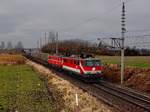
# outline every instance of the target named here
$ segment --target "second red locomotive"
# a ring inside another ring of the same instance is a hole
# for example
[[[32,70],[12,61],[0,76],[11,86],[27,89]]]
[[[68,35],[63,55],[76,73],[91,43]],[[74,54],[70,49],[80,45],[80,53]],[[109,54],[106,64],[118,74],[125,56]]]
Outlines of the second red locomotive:
[[[100,79],[102,76],[102,72],[103,68],[101,64],[100,60],[93,58],[82,58],[73,56],[71,57],[66,57],[54,55],[50,55],[48,58],[48,63],[52,66],[57,67],[57,68],[65,70],[71,73],[75,73],[73,74],[86,78],[95,78]]]

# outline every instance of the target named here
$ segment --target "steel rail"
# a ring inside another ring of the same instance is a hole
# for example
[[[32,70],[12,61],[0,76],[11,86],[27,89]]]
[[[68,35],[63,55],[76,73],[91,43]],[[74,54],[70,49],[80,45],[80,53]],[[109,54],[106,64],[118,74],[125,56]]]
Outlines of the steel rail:
[[[102,81],[98,84],[92,84],[93,86],[94,87],[107,93],[108,94],[109,94],[118,98],[124,100],[133,104],[144,109],[145,110],[149,112],[150,110],[150,100],[149,100],[150,98],[147,96],[134,91],[135,90],[131,90],[130,88],[130,90],[124,87],[120,87],[115,85],[111,83],[109,83],[105,81]],[[102,102],[106,103],[111,106],[116,107],[114,108],[118,109],[118,107],[105,99],[93,92],[89,92],[88,89],[85,88],[81,86],[79,87],[93,96],[99,98],[97,99],[104,101]],[[26,56],[28,59],[32,59],[31,60],[43,65],[43,66],[48,67],[48,62],[46,65],[46,62],[44,60],[36,59],[32,57]]]
[[[146,95],[143,94],[138,92],[139,91],[135,91],[131,89],[124,86],[119,86],[105,81],[101,81],[101,85],[106,86],[104,87],[108,87],[112,89],[120,91],[122,93],[135,98],[139,100],[143,100],[142,101],[147,103],[150,104],[150,96]]]
[[[147,111],[150,111],[150,105],[149,101],[146,100],[136,96],[134,96],[130,94],[129,95],[127,90],[126,93],[122,91],[117,89],[116,87],[112,87],[106,86],[102,84],[103,85],[97,84],[93,84],[95,87],[106,92],[107,93],[114,96],[126,101],[138,106],[139,107],[140,107]]]

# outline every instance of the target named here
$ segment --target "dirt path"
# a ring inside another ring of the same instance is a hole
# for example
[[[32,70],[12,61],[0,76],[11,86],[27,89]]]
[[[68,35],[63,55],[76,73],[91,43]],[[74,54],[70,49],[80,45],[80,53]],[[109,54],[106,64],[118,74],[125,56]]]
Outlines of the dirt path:
[[[53,97],[55,102],[54,102],[56,106],[58,112],[112,112],[113,110],[113,109],[102,102],[98,100],[94,97],[93,97],[87,93],[80,89],[76,86],[68,81],[58,76],[53,73],[48,69],[40,65],[30,61],[27,61],[27,64],[33,67],[34,70],[41,74],[42,77],[47,80],[48,88],[50,93]],[[76,99],[76,93],[78,93],[78,96],[79,106],[77,106]]]

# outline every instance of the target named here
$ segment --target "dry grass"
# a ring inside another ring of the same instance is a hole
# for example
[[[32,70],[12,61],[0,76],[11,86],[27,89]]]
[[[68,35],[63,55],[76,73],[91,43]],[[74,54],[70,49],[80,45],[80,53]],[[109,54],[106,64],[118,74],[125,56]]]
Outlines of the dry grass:
[[[112,65],[105,66],[103,72],[104,77],[105,79],[110,81],[113,82],[120,82],[120,67],[119,67],[115,64],[110,64]],[[150,71],[150,69],[148,68],[137,68],[127,67],[129,68],[125,68],[124,75],[124,79],[125,81],[131,78],[133,75],[139,74],[143,73],[142,74],[148,73],[146,72]]]
[[[1,54],[0,57],[0,65],[7,65],[20,64],[24,64],[25,63],[25,59],[22,55],[18,55],[6,54]]]
[[[150,93],[150,69],[146,68],[132,68],[128,67],[130,68],[126,68],[124,74],[125,85],[132,88],[145,92]],[[118,65],[112,65],[110,66],[106,66],[103,72],[104,78],[108,81],[115,83],[120,83],[120,71],[119,67],[116,66]]]
[[[142,91],[149,93],[150,93],[150,71],[146,73],[144,73],[136,74],[131,77],[131,78],[126,81],[126,85],[132,88]]]
[[[94,97],[93,97],[76,86],[70,82],[54,74],[50,71],[44,67],[42,66],[29,61],[27,61],[27,64],[31,65],[37,72],[39,72],[46,80],[47,78],[48,88],[51,93],[51,94],[55,100],[53,103],[55,104],[55,106],[58,110],[58,112],[111,112],[112,110],[107,106],[100,101],[99,101]],[[76,106],[75,98],[75,94],[78,93],[79,101],[79,107]]]

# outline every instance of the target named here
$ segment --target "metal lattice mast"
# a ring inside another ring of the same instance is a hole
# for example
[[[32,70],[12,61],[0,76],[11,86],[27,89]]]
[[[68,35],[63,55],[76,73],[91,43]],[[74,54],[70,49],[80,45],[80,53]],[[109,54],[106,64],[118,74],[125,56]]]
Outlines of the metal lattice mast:
[[[56,34],[56,54],[58,54],[58,31]]]
[[[121,33],[122,37],[121,40],[122,38],[121,49],[121,84],[123,84],[124,80],[124,48],[125,34],[126,30],[125,25],[125,3],[123,2],[122,10],[122,14],[121,17],[122,15],[121,20],[121,24],[122,30],[121,28],[122,32]]]

